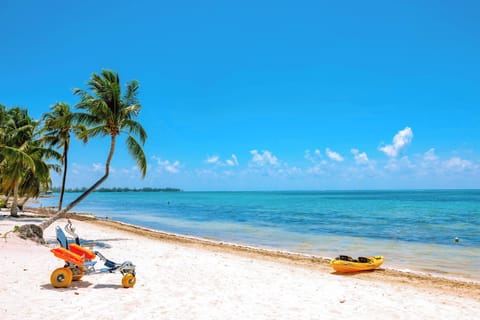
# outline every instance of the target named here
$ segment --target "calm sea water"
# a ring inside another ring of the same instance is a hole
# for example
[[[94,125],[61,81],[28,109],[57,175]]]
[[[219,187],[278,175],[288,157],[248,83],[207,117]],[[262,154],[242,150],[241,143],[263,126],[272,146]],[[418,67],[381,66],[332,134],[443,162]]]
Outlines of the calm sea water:
[[[250,245],[329,257],[344,254],[354,256],[385,255],[385,267],[429,273],[451,277],[458,277],[480,281],[480,190],[447,190],[429,191],[342,191],[292,192],[186,192],[164,193],[94,193],[71,211],[77,212],[94,213],[98,216],[164,231]],[[54,206],[58,201],[56,197],[41,199],[40,206]],[[67,204],[79,194],[69,193],[65,195]],[[455,242],[456,236],[461,241]]]

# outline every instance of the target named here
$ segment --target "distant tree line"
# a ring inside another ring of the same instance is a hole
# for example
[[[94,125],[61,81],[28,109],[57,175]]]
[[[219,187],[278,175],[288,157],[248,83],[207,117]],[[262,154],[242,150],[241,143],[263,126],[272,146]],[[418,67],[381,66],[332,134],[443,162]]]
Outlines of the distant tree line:
[[[153,188],[149,187],[139,188],[117,187],[113,187],[115,188],[100,188],[94,191],[95,192],[179,192],[183,190],[180,190],[182,189],[166,187],[168,188]],[[85,187],[81,187],[83,188],[67,188],[66,187],[65,192],[72,193],[77,193],[84,192],[88,189]],[[50,191],[57,193],[61,191],[61,187],[53,187]]]

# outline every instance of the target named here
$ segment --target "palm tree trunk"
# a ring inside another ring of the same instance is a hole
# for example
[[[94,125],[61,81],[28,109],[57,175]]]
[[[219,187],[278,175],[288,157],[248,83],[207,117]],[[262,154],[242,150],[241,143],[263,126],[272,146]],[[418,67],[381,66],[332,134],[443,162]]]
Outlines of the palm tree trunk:
[[[62,181],[60,197],[59,201],[59,205],[58,210],[61,210],[62,208],[63,201],[65,188],[67,172],[68,159],[67,158],[69,146],[68,142],[66,142],[65,145],[63,153],[63,159],[64,164]]]
[[[43,231],[47,228],[55,221],[64,217],[68,211],[74,207],[84,199],[92,192],[97,188],[108,178],[111,160],[113,156],[115,148],[115,137],[113,134],[111,137],[111,144],[105,167],[105,175],[101,178],[93,185],[63,209],[59,211],[53,216],[40,224],[39,226]]]
[[[18,217],[18,196],[19,182],[17,179],[14,183],[13,198],[11,206],[10,215],[13,217]]]
[[[29,196],[26,196],[20,205],[23,209],[24,207],[24,206],[28,201],[30,198]]]
[[[8,204],[11,196],[11,189],[10,189],[7,194],[6,196],[5,203],[8,208]]]

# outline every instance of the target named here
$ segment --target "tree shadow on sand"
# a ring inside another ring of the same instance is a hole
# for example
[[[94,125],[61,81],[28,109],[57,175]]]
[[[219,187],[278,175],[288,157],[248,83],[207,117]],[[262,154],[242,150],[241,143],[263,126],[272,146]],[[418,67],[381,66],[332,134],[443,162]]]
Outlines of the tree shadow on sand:
[[[7,221],[16,221],[24,223],[32,223],[36,224],[41,222],[44,220],[40,218],[36,218],[29,216],[21,216],[17,217],[5,216],[0,216],[0,221],[4,220]]]

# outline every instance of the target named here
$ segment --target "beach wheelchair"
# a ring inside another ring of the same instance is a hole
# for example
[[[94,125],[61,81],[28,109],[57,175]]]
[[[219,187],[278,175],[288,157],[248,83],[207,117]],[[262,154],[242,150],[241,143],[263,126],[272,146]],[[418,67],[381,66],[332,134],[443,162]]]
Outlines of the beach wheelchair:
[[[86,248],[80,245],[80,240],[74,229],[69,219],[64,231],[74,237],[75,243],[70,243],[60,227],[56,226],[56,236],[60,246],[50,250],[56,257],[65,261],[64,267],[55,269],[51,274],[50,281],[53,287],[58,288],[66,288],[70,286],[72,281],[80,281],[84,275],[103,273],[112,273],[119,271],[122,275],[122,286],[125,288],[130,288],[134,286],[136,282],[135,271],[135,266],[132,262],[128,261],[121,263],[114,262],[106,258],[98,251],[93,252]],[[104,267],[100,269],[95,269],[96,261],[93,260],[98,257],[104,263]]]

